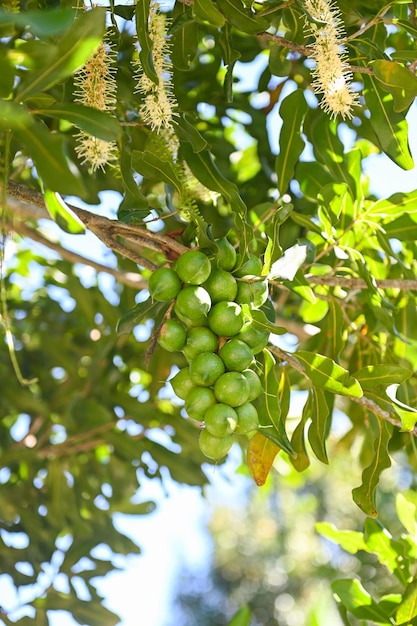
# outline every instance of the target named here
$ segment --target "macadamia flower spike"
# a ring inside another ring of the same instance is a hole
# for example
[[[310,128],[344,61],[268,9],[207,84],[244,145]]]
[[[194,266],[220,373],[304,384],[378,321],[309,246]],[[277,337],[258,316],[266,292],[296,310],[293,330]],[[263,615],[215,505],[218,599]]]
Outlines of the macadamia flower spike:
[[[109,112],[114,112],[116,107],[115,54],[108,43],[103,41],[81,70],[76,73],[74,82],[75,86],[74,100],[86,106]],[[116,156],[117,144],[113,142],[109,142],[93,136],[84,131],[80,131],[77,135],[76,153],[83,164],[88,164],[90,172],[94,172],[98,169],[104,170],[105,165],[115,160]]]
[[[312,51],[311,57],[315,60],[316,66],[312,73],[314,92],[322,94],[321,107],[333,117],[340,115],[343,119],[352,117],[352,107],[358,103],[358,95],[353,92],[351,86],[352,74],[347,68],[345,60],[347,55],[341,44],[344,34],[343,24],[337,4],[331,0],[304,0],[303,4],[306,18],[306,33],[313,37],[314,41],[309,46]]]
[[[147,76],[139,62],[138,63],[137,91],[143,94],[144,98],[140,111],[143,121],[158,133],[161,129],[171,129],[173,120],[174,112],[177,103],[172,92],[171,71],[171,64],[169,56],[171,49],[170,43],[166,36],[167,24],[166,16],[160,12],[158,3],[151,2],[149,10],[149,21],[148,25],[149,37],[152,42],[152,58],[154,70],[158,80],[154,82]]]

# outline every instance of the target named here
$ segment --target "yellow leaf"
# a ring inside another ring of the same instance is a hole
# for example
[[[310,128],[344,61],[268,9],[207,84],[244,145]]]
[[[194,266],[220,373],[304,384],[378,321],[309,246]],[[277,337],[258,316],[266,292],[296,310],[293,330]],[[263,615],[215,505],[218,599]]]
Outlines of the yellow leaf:
[[[249,441],[247,452],[247,461],[249,469],[257,485],[262,486],[266,480],[275,458],[280,449],[280,447],[262,434],[258,432]]]

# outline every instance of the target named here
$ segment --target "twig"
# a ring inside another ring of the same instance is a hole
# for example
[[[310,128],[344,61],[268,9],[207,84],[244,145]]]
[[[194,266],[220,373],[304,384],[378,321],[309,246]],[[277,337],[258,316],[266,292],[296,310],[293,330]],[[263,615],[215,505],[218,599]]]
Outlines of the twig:
[[[367,289],[368,287],[367,283],[362,279],[350,278],[338,276],[315,276],[309,275],[305,278],[310,284],[330,286],[333,287],[342,287],[352,289]],[[417,290],[417,279],[376,279],[375,283],[378,288],[385,289]]]

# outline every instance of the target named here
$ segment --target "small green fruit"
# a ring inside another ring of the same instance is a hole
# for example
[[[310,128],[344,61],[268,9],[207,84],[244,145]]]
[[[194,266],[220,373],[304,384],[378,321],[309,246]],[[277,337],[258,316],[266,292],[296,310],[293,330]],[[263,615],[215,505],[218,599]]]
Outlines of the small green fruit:
[[[236,337],[238,339],[243,341],[250,347],[252,351],[255,355],[262,351],[266,346],[268,344],[270,333],[266,331],[261,331],[255,328],[252,323],[248,323],[243,326],[241,330]]]
[[[259,308],[264,304],[268,297],[269,289],[269,285],[267,280],[263,280],[261,281],[257,281],[249,282],[239,281],[237,294],[235,300],[240,304],[249,304],[254,308]]]
[[[227,455],[233,444],[233,436],[229,435],[223,438],[215,437],[210,434],[205,428],[200,431],[199,442],[199,446],[202,453],[207,457],[215,461],[219,461]]]
[[[214,393],[217,401],[235,407],[239,406],[248,401],[250,390],[250,386],[245,376],[239,372],[226,372],[218,378],[214,386]]]
[[[242,373],[245,377],[249,384],[250,390],[248,400],[248,402],[251,402],[260,396],[263,391],[262,383],[258,375],[253,370],[249,369],[245,369]]]
[[[182,369],[169,381],[171,384],[175,393],[180,399],[185,400],[188,396],[191,390],[196,387],[195,383],[191,379],[188,367]]]
[[[196,387],[190,391],[185,402],[185,410],[190,418],[202,421],[207,410],[212,406],[216,404],[216,400],[213,391],[206,387]]]
[[[191,325],[204,325],[208,322],[206,318],[211,306],[211,300],[207,291],[199,286],[189,286],[182,289],[178,294],[174,309],[180,319],[186,323],[189,321]]]
[[[205,352],[216,352],[218,345],[218,337],[207,327],[198,327],[190,328],[187,333],[185,344],[183,348],[183,352],[188,361],[192,360],[199,354]]]
[[[173,269],[167,268],[158,268],[150,277],[148,283],[148,288],[152,299],[156,301],[168,302],[176,298],[181,289],[181,282],[177,274]]]
[[[176,272],[181,280],[186,283],[196,285],[200,285],[208,279],[211,271],[211,264],[209,259],[204,253],[197,250],[190,250],[181,255],[176,262]]]
[[[238,423],[238,416],[236,411],[230,406],[226,404],[218,403],[209,408],[204,415],[204,419],[205,427],[210,434],[216,437],[224,437],[234,432]]]
[[[186,336],[186,331],[183,325],[174,319],[168,319],[163,325],[158,336],[157,341],[160,346],[169,352],[173,352],[181,350],[185,344]]]
[[[233,371],[242,371],[248,368],[253,360],[253,354],[249,346],[244,342],[234,338],[232,338],[223,345],[219,352],[219,355],[224,363],[226,370]]]
[[[223,270],[228,271],[233,269],[236,263],[237,254],[233,246],[225,236],[216,240],[216,243],[218,247],[218,251],[216,257],[217,267]]]
[[[243,315],[241,307],[237,303],[223,301],[216,304],[212,307],[208,316],[208,324],[212,331],[219,336],[233,336],[239,333],[243,325]]]
[[[240,278],[248,276],[260,276],[263,267],[262,262],[260,258],[254,254],[250,254],[247,260],[243,264],[239,266],[239,259],[237,262],[238,266],[234,273],[236,277]]]
[[[236,430],[239,434],[247,434],[255,430],[259,427],[259,422],[258,413],[254,405],[247,401],[246,403],[236,408],[236,412],[238,417],[238,421],[237,425]]]
[[[206,387],[212,386],[216,381],[225,371],[224,365],[222,359],[216,353],[200,353],[190,362],[190,374],[191,378],[195,384]]]
[[[211,298],[213,304],[222,301],[234,301],[238,292],[238,285],[236,280],[229,272],[219,269],[213,270],[210,276],[203,286],[208,292]]]

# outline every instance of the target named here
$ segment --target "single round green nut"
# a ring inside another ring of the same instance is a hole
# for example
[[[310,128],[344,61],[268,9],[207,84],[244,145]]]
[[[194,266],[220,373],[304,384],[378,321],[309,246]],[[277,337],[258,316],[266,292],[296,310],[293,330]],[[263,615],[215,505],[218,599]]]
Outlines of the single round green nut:
[[[220,269],[213,270],[208,279],[203,285],[203,286],[208,292],[211,298],[212,304],[222,301],[234,301],[238,292],[238,284],[235,278],[227,271]]]
[[[248,276],[260,276],[263,266],[262,261],[259,257],[254,254],[250,254],[247,260],[243,262],[243,264],[239,265],[239,258],[236,264],[238,268],[234,271],[234,275],[239,278],[242,278]]]
[[[240,304],[249,304],[254,308],[260,308],[267,300],[269,292],[269,285],[266,279],[265,280],[249,282],[239,281],[238,286],[237,294],[235,298],[236,302]]]
[[[219,355],[223,361],[225,366],[225,369],[229,371],[242,371],[248,368],[252,362],[254,357],[250,348],[246,343],[235,338],[232,338],[225,343],[219,351]]]
[[[183,348],[183,352],[187,360],[190,361],[194,359],[198,354],[205,352],[216,352],[218,347],[218,338],[209,327],[201,326],[203,327],[197,327],[189,328],[186,336],[186,340]]]
[[[184,346],[187,332],[183,325],[175,319],[168,319],[163,324],[157,339],[158,344],[167,351],[172,352],[181,350]]]
[[[211,264],[209,259],[204,253],[198,250],[189,250],[179,257],[176,263],[175,269],[180,279],[185,283],[195,285],[200,285],[207,280],[211,272]]]
[[[255,430],[259,427],[259,419],[257,410],[254,405],[249,402],[247,402],[242,405],[236,408],[236,412],[238,417],[236,432],[240,434],[247,434]]]
[[[250,386],[245,376],[240,372],[235,372],[226,372],[217,379],[214,386],[214,393],[218,402],[230,405],[234,408],[239,406],[248,401],[250,390]]]
[[[263,391],[262,383],[259,377],[256,372],[251,369],[246,369],[242,371],[242,372],[249,384],[250,390],[248,400],[248,402],[251,402],[260,396]]]
[[[202,286],[187,286],[180,291],[177,297],[174,310],[180,319],[185,323],[190,322],[186,325],[205,325],[207,322],[207,315],[210,310],[211,304],[211,300],[207,291]]]
[[[204,421],[205,427],[210,434],[216,437],[224,437],[234,432],[238,423],[238,416],[236,410],[227,404],[217,403],[209,408],[204,415]]]
[[[242,309],[238,303],[223,301],[215,304],[211,309],[208,316],[208,324],[212,331],[219,336],[231,337],[238,334],[242,328],[244,321]]]
[[[233,269],[236,263],[237,254],[235,249],[225,236],[216,240],[216,243],[218,247],[218,251],[216,257],[216,261],[218,268],[223,269],[221,270],[229,271]]]
[[[267,346],[269,339],[270,333],[266,331],[261,331],[255,328],[252,323],[248,323],[243,326],[241,330],[236,337],[236,338],[245,342],[251,349],[254,355],[258,354],[260,352]]]
[[[224,373],[225,369],[224,364],[220,356],[214,353],[200,353],[192,360],[189,367],[191,378],[196,385],[207,387],[213,386],[217,379]]]
[[[175,375],[169,382],[170,382],[176,395],[182,400],[186,400],[191,390],[196,387],[195,383],[191,379],[188,366],[179,370]]]
[[[153,272],[148,281],[148,288],[152,299],[156,301],[166,302],[174,300],[180,291],[182,286],[181,282],[175,270],[168,268],[159,268]]]
[[[213,391],[207,387],[194,387],[189,393],[185,402],[185,410],[190,418],[202,421],[207,410],[217,402]]]
[[[233,444],[234,440],[232,434],[222,438],[212,436],[205,428],[200,431],[199,440],[199,446],[202,453],[208,458],[214,461],[219,461],[227,455]]]

